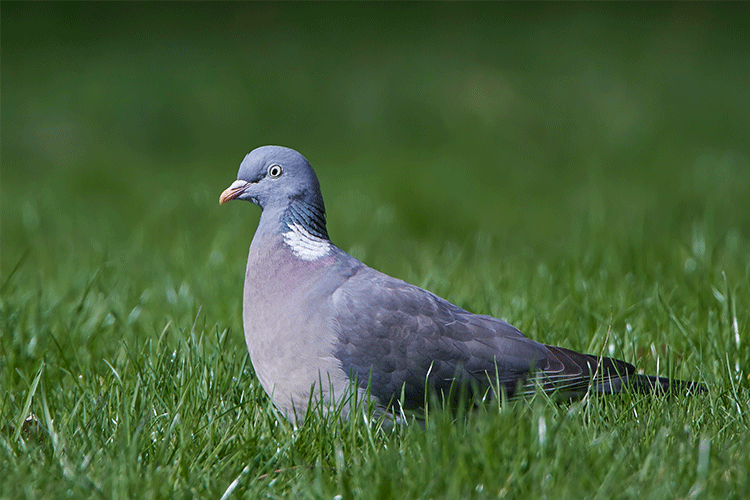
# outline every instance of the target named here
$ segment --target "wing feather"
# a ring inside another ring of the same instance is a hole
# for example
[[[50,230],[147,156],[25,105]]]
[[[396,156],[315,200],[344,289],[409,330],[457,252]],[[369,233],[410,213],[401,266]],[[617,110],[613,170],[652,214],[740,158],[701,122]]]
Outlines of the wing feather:
[[[472,314],[423,289],[364,267],[334,292],[333,299],[338,345],[335,353],[345,371],[358,378],[359,384],[365,388],[369,382],[371,394],[386,402],[400,396],[403,386],[407,407],[423,405],[426,385],[438,390],[449,390],[452,383],[457,382],[485,390],[497,373],[499,382],[511,393],[518,381],[524,379],[531,368],[546,365],[549,352],[545,346],[526,338],[514,327],[496,318]]]

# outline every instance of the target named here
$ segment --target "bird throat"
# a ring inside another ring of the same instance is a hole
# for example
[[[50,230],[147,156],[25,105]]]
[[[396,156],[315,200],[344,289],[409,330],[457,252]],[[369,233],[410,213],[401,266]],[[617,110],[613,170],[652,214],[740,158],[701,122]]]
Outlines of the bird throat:
[[[283,240],[291,249],[294,255],[303,260],[313,261],[322,258],[330,252],[331,246],[326,227],[325,212],[322,202],[307,199],[297,198],[292,199],[282,218],[283,227],[282,232]]]

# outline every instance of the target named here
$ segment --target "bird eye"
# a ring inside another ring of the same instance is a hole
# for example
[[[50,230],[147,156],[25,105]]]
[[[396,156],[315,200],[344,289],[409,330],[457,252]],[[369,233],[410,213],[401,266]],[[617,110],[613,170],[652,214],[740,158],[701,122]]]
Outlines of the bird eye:
[[[275,164],[269,167],[268,171],[268,175],[272,178],[277,178],[282,174],[282,170],[280,166]]]

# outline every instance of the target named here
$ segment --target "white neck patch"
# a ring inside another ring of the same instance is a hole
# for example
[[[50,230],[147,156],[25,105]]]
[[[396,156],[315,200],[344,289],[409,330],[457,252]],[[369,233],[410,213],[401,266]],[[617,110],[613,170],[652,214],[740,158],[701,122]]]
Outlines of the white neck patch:
[[[299,224],[289,224],[290,231],[282,233],[284,241],[291,249],[295,256],[303,260],[309,261],[313,261],[323,257],[330,252],[331,243],[327,240],[313,235],[307,231],[305,227]]]

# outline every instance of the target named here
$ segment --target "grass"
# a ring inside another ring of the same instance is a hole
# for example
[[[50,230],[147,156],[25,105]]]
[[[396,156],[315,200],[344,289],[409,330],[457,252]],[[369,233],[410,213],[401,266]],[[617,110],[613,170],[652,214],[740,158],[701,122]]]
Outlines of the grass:
[[[189,498],[292,497],[315,498],[740,498],[749,490],[750,406],[750,154],[747,143],[750,109],[743,83],[749,71],[741,25],[746,6],[416,6],[190,5],[55,5],[2,3],[2,150],[0,290],[0,498]],[[709,393],[690,397],[624,395],[568,404],[552,404],[540,396],[521,402],[493,402],[464,416],[431,408],[426,424],[386,428],[360,418],[343,422],[314,412],[296,426],[280,418],[255,379],[242,339],[240,298],[246,253],[259,213],[246,203],[218,207],[218,195],[234,178],[241,155],[262,143],[280,143],[303,151],[319,172],[334,242],[374,267],[422,286],[474,312],[503,317],[537,340],[589,352],[603,352],[634,363],[645,372],[703,381]]]

